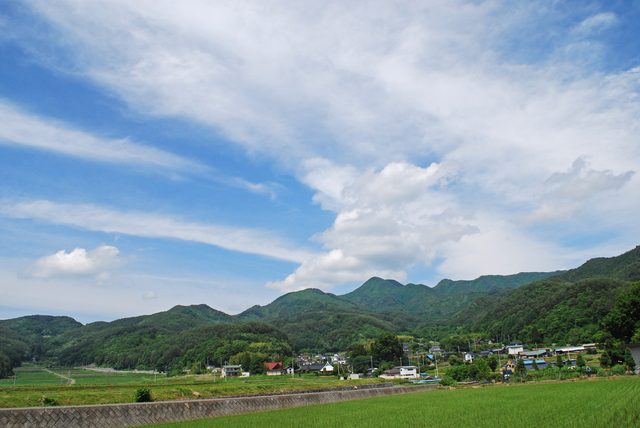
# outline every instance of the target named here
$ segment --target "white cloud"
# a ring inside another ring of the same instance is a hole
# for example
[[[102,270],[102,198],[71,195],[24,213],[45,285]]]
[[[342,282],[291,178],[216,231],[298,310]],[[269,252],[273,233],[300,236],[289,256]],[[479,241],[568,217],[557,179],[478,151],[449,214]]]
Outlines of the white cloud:
[[[440,191],[455,174],[455,169],[448,165],[431,164],[427,169],[406,163],[391,163],[379,172],[368,171],[337,192],[336,186],[326,186],[326,180],[308,181],[318,183],[319,188],[329,189],[330,194],[323,194],[318,200],[329,201],[329,206],[341,206],[332,227],[313,239],[323,243],[327,252],[307,260],[292,274],[283,281],[271,282],[266,286],[288,291],[310,287],[326,289],[347,282],[365,280],[372,276],[392,277],[401,280],[406,278],[406,269],[417,263],[430,263],[436,256],[435,249],[442,243],[458,240],[464,236],[476,233],[477,229],[470,224],[470,219],[459,213],[457,202]],[[314,167],[324,168],[324,163],[312,163]],[[311,173],[306,177],[317,177]]]
[[[110,277],[109,270],[122,264],[122,260],[118,259],[119,250],[112,246],[102,245],[88,252],[82,248],[76,248],[72,251],[68,253],[63,249],[52,255],[42,257],[35,262],[28,271],[30,275],[36,278],[47,279],[55,277],[80,276],[96,276],[97,281],[105,281]]]
[[[565,173],[556,172],[546,180],[547,191],[542,200],[542,205],[531,213],[526,219],[530,221],[556,221],[570,218],[582,210],[592,197],[596,194],[602,192],[617,191],[630,181],[635,172],[629,171],[615,176],[611,171],[597,171],[593,169],[587,169],[587,162],[583,156],[574,161],[572,167]]]
[[[151,291],[147,291],[142,297],[143,300],[150,300],[157,299],[155,292]]]
[[[600,13],[590,17],[581,22],[578,27],[578,31],[584,32],[588,32],[597,31],[602,29],[606,29],[616,24],[619,21],[614,13]]]
[[[207,167],[198,163],[155,148],[131,142],[126,139],[115,140],[100,138],[84,132],[72,129],[69,125],[52,120],[26,114],[7,103],[0,100],[0,144],[18,144],[63,153],[67,155],[104,162],[138,164],[161,167],[173,170],[182,170],[202,173],[207,171]]]
[[[255,229],[245,229],[222,226],[186,222],[162,215],[137,212],[122,212],[89,205],[58,204],[50,201],[40,201],[10,204],[5,201],[0,207],[0,214],[8,217],[40,219],[53,224],[71,225],[94,231],[158,238],[171,238],[214,245],[225,249],[290,261],[301,262],[309,257],[311,253],[302,249],[298,249],[271,233]]]

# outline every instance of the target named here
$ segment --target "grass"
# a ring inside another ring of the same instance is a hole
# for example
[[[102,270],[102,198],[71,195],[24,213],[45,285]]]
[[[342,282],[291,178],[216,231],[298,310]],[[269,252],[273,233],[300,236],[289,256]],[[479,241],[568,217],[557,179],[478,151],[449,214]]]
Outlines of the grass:
[[[47,403],[43,398],[47,398],[57,405],[83,405],[133,402],[136,389],[141,386],[149,387],[156,401],[207,398],[235,395],[240,395],[349,386],[384,381],[379,379],[352,381],[341,381],[335,377],[320,377],[313,375],[292,378],[288,376],[257,376],[249,378],[230,379],[226,382],[217,378],[216,383],[212,375],[198,376],[185,376],[168,378],[158,375],[155,383],[153,374],[111,373],[107,376],[103,373],[60,368],[51,370],[54,374],[47,372],[44,368],[22,367],[13,370],[17,374],[16,385],[13,385],[14,379],[5,379],[0,382],[0,408],[11,408],[40,406]],[[76,380],[75,384],[71,385],[55,373]]]
[[[450,427],[472,426],[477,428],[502,426],[523,428],[558,427],[640,427],[640,379],[636,377],[615,378],[543,383],[529,383],[516,385],[458,389],[441,389],[434,391],[272,411],[176,423],[150,425],[146,428],[200,428],[260,426],[267,427],[388,427],[403,426]]]

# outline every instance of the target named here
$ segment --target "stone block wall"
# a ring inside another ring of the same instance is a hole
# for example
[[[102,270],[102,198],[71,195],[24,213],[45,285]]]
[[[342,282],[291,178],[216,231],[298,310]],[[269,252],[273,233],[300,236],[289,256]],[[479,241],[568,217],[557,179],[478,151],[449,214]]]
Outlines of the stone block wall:
[[[435,385],[413,386],[359,389],[309,393],[229,398],[143,403],[128,403],[124,404],[6,409],[0,409],[0,426],[7,428],[30,428],[34,427],[53,428],[97,428],[135,426],[155,423],[172,422],[294,407],[392,395],[431,390],[437,388],[436,384]]]

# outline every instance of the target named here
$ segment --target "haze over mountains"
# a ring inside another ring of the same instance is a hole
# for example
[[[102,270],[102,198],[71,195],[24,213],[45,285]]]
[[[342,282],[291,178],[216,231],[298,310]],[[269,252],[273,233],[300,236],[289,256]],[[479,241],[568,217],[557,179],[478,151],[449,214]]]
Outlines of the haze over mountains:
[[[633,282],[640,281],[640,246],[618,257],[591,259],[580,267],[564,272],[528,273],[506,276],[484,276],[472,281],[443,280],[433,289],[419,284],[404,285],[394,280],[371,278],[355,291],[339,296],[314,289],[308,289],[283,295],[266,306],[255,306],[233,317],[206,305],[176,306],[167,311],[154,314],[83,325],[70,318],[36,315],[0,321],[0,351],[10,356],[14,364],[33,359],[57,359],[60,363],[77,365],[91,362],[122,367],[179,366],[198,359],[229,358],[251,349],[264,355],[285,354],[298,350],[333,352],[348,350],[354,343],[370,341],[384,331],[406,334],[447,343],[468,336],[518,339],[539,342],[573,342],[597,340],[604,332],[601,321],[614,307],[617,293],[629,292]]]

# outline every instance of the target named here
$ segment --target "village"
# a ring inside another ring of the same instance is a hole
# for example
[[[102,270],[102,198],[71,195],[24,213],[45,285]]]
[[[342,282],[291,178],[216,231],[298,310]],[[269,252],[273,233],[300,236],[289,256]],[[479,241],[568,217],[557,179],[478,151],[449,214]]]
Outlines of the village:
[[[490,360],[496,360],[500,381],[508,381],[511,376],[521,370],[542,370],[548,367],[557,367],[560,362],[564,368],[583,370],[586,375],[597,372],[600,363],[596,359],[599,354],[596,343],[559,347],[529,347],[520,342],[511,342],[507,345],[498,346],[489,340],[478,340],[474,345],[485,348],[476,352],[468,351],[464,352],[444,351],[437,345],[431,345],[426,351],[423,344],[419,342],[417,350],[411,347],[409,342],[403,342],[404,357],[400,357],[397,365],[385,363],[381,369],[371,356],[369,368],[360,372],[355,370],[350,358],[347,354],[336,353],[332,355],[317,354],[311,355],[301,354],[291,359],[286,367],[282,362],[266,362],[264,374],[268,376],[290,375],[294,377],[303,374],[315,373],[319,376],[337,376],[343,379],[358,379],[376,377],[383,379],[404,379],[420,383],[437,382],[442,380],[441,373],[460,365],[469,365],[479,361],[485,361],[491,365]],[[225,364],[220,367],[208,366],[207,369],[223,378],[232,377],[251,377],[251,373],[243,369],[241,364]],[[635,361],[640,359],[640,344],[627,345]],[[635,367],[635,372],[640,371],[640,367]],[[593,357],[585,360],[586,355]]]

